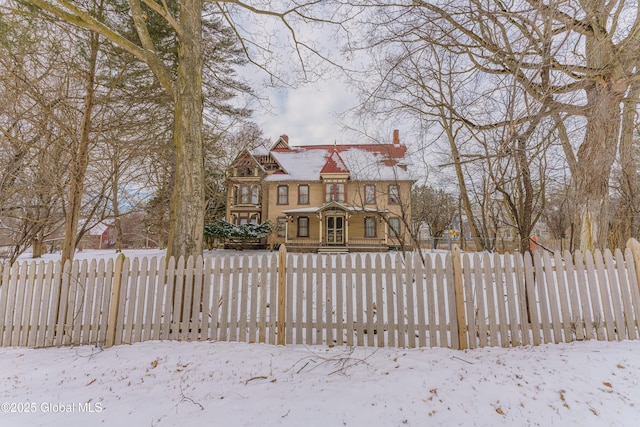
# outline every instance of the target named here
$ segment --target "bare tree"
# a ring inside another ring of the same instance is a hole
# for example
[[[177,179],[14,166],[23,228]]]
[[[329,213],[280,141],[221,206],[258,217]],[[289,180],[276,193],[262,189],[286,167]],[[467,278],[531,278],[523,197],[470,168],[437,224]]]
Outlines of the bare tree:
[[[442,189],[435,189],[425,185],[414,186],[411,193],[413,234],[418,236],[422,225],[426,224],[429,229],[430,235],[433,240],[433,248],[437,247],[438,239],[442,238],[446,232],[452,228],[452,223],[458,209],[458,204],[456,198]]]
[[[504,114],[493,115],[494,99],[500,99],[501,89],[515,85],[530,98],[529,115],[520,117],[519,122],[553,119],[556,129],[556,137],[562,145],[567,164],[571,171],[575,189],[576,217],[574,222],[580,230],[579,241],[581,249],[603,248],[607,241],[609,180],[619,144],[623,103],[637,104],[630,86],[639,78],[637,63],[640,56],[640,18],[636,2],[607,2],[599,0],[541,3],[526,1],[512,3],[471,1],[431,2],[417,0],[407,4],[388,4],[376,1],[367,2],[369,13],[362,15],[371,30],[365,46],[375,50],[385,46],[386,52],[398,52],[392,68],[386,67],[385,81],[396,76],[395,72],[399,65],[416,64],[421,77],[437,65],[433,57],[425,58],[425,52],[439,49],[459,58],[459,67],[451,70],[463,89],[454,96],[468,107],[449,112],[456,121],[469,124],[474,132],[486,129],[511,126],[511,120],[503,121]],[[433,109],[415,102],[407,103],[404,96],[395,107],[410,108],[430,114]],[[416,87],[415,81],[405,74],[404,88]],[[480,99],[483,103],[473,102],[472,98]]]

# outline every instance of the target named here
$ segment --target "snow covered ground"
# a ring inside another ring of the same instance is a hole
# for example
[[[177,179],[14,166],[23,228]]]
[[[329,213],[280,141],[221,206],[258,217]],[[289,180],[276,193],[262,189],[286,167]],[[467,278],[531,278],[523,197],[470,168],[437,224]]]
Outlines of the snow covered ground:
[[[0,426],[91,426],[95,425],[162,426],[493,426],[637,426],[640,410],[640,342],[589,342],[508,349],[489,348],[466,351],[442,349],[393,349],[286,346],[217,342],[149,342],[103,349],[89,346],[41,349],[0,348]]]

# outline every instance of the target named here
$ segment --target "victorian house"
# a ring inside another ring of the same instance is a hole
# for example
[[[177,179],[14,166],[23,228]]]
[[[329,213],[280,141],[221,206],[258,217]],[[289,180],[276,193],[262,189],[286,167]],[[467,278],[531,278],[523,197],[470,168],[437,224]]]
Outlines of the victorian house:
[[[390,144],[368,144],[291,146],[287,136],[283,135],[270,147],[261,147],[241,153],[234,162],[228,186],[226,220],[234,224],[261,223],[267,220],[276,225],[275,230],[267,243],[272,246],[284,243],[290,251],[325,251],[340,252],[364,250],[384,250],[411,245],[407,228],[410,217],[410,191],[413,181],[408,171],[407,147],[401,144],[397,129]]]

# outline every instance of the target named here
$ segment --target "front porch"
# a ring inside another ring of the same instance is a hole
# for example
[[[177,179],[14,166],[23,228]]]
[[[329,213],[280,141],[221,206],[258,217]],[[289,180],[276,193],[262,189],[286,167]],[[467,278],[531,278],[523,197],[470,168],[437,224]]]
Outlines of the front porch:
[[[297,252],[304,252],[337,253],[373,251],[379,252],[388,251],[390,247],[397,247],[397,239],[389,237],[386,216],[389,211],[385,211],[348,206],[335,202],[329,202],[322,206],[283,211],[286,216],[286,224],[282,243],[286,244],[289,250]]]

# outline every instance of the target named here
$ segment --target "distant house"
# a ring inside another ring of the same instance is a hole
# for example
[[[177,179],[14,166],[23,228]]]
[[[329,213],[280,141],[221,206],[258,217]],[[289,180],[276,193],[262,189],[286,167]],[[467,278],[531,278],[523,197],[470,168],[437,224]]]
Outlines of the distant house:
[[[400,143],[398,131],[394,131],[392,144],[367,144],[290,146],[287,135],[283,135],[270,147],[260,147],[242,152],[234,161],[228,185],[227,221],[234,224],[271,222],[277,227],[268,243],[274,245],[285,243],[291,251],[313,251],[385,250],[403,245],[409,246],[408,231],[404,225],[410,217],[410,191],[413,181],[407,170],[407,147]]]
[[[114,247],[115,243],[115,230],[113,225],[100,222],[91,228],[88,233],[83,236],[79,245],[79,249],[110,249]]]

